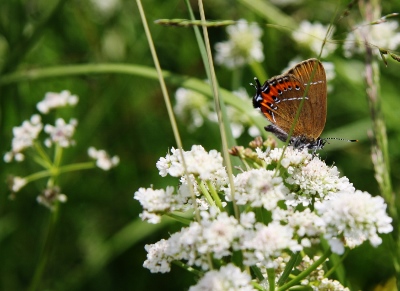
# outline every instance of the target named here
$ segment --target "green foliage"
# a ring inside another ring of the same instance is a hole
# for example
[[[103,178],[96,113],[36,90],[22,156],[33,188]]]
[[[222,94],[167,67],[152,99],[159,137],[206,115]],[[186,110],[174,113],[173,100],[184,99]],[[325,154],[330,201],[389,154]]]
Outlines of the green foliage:
[[[150,187],[153,183],[160,189],[170,184],[168,178],[161,179],[155,166],[158,159],[166,154],[169,148],[176,146],[159,84],[155,78],[153,63],[137,8],[132,1],[120,0],[114,10],[101,11],[95,3],[100,1],[60,1],[56,3],[42,0],[8,0],[0,2],[0,150],[2,155],[9,150],[13,128],[36,112],[36,104],[49,91],[57,92],[66,89],[80,97],[78,107],[65,109],[65,115],[79,119],[79,124],[75,139],[77,144],[62,159],[86,160],[88,145],[103,148],[120,157],[120,165],[109,172],[83,172],[66,175],[61,181],[62,192],[68,196],[68,202],[62,206],[40,290],[183,290],[194,283],[196,278],[177,267],[169,274],[152,274],[142,267],[146,254],[143,246],[165,237],[179,226],[169,218],[158,225],[143,223],[137,218],[142,209],[132,196],[139,187]],[[371,143],[367,136],[371,123],[362,73],[364,60],[360,55],[346,60],[339,49],[327,59],[336,65],[336,77],[332,84],[334,89],[328,96],[328,113],[324,136],[360,139],[358,145],[332,141],[320,154],[330,164],[335,164],[356,188],[380,195],[370,156]],[[0,290],[23,290],[29,287],[40,257],[51,212],[37,204],[36,199],[45,185],[40,181],[18,192],[14,200],[10,200],[6,180],[10,174],[27,175],[38,170],[35,164],[3,164],[0,170],[0,210]],[[304,59],[316,56],[295,44],[291,37],[291,28],[305,19],[329,24],[335,11],[344,12],[347,7],[338,5],[338,1],[306,1],[278,8],[279,14],[264,14],[265,10],[245,0],[239,1],[206,1],[205,10],[207,19],[243,19],[258,22],[264,31],[263,39],[265,59],[262,65],[268,76],[278,75],[293,57],[301,54]],[[171,97],[179,86],[186,86],[212,96],[202,82],[206,75],[192,27],[161,26],[153,22],[158,19],[190,19],[184,2],[148,0],[143,3],[162,68],[174,75],[166,80]],[[388,67],[381,62],[381,88],[382,108],[387,128],[392,183],[394,192],[399,193],[400,177],[400,144],[398,77],[400,63],[387,57]],[[365,289],[386,280],[394,274],[387,260],[374,260],[388,252],[385,244],[376,249],[368,247],[349,256],[344,262],[346,275],[354,290]],[[193,133],[188,130],[184,122],[178,122],[184,147],[188,149],[193,144],[201,144],[208,150],[222,148],[217,124],[208,123]],[[251,98],[246,102],[231,98],[233,72],[217,65],[216,74],[224,100],[248,112],[251,108]],[[346,20],[335,24],[338,32],[332,37],[340,43],[351,29],[350,24],[361,20],[357,8],[353,8]],[[255,89],[248,84],[255,78],[249,66],[241,70],[240,83],[252,97]],[[211,44],[226,40],[225,27],[209,27]],[[383,15],[400,10],[400,2],[383,4]],[[107,70],[98,64],[131,66],[132,71],[114,68]],[[246,146],[251,138],[243,135],[237,143]],[[91,65],[82,72],[72,65]],[[262,126],[268,122],[260,117],[255,122]],[[53,67],[58,68],[49,75],[40,75]],[[268,28],[265,23],[278,26]],[[284,24],[278,16],[283,14]]]

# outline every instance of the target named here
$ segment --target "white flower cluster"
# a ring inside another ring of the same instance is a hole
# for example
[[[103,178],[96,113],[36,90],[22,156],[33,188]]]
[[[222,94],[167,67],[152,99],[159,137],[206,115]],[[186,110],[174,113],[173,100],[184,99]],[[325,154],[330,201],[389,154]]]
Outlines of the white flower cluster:
[[[278,202],[284,200],[289,193],[288,189],[284,184],[282,178],[274,176],[274,171],[263,169],[254,169],[241,173],[236,176],[234,181],[235,191],[235,200],[238,205],[249,205],[253,207],[263,207],[268,210],[272,210],[275,209]],[[226,201],[232,201],[232,196],[230,188],[229,186],[225,191],[226,195]]]
[[[206,96],[198,92],[189,89],[183,88],[178,88],[175,94],[175,98],[176,102],[174,107],[174,111],[177,116],[178,117],[187,124],[189,124],[189,130],[193,130],[202,126],[204,122],[204,118],[211,118],[210,116],[213,112],[212,106],[213,107],[212,103],[208,100]]]
[[[20,127],[14,127],[13,130],[12,148],[10,152],[7,152],[4,156],[4,161],[8,163],[14,159],[19,162],[24,160],[24,156],[22,152],[25,149],[33,146],[34,142],[43,128],[43,124],[41,123],[41,119],[40,115],[33,115],[30,119],[30,121],[24,121]]]
[[[255,61],[260,62],[264,61],[263,46],[260,40],[262,35],[262,31],[258,25],[254,23],[250,24],[244,20],[239,20],[236,25],[228,26],[226,30],[228,34],[229,40],[224,42],[220,42],[215,45],[216,53],[216,62],[229,68],[232,69],[244,66],[244,65]]]
[[[175,93],[176,102],[174,107],[174,111],[179,119],[187,125],[189,131],[193,131],[203,125],[205,120],[208,120],[212,122],[218,122],[218,117],[214,110],[214,105],[211,99],[200,93],[186,88],[179,88]],[[241,136],[245,130],[245,128],[248,128],[248,132],[250,136],[255,137],[260,135],[260,132],[256,126],[254,126],[250,118],[232,106],[226,106],[227,114],[230,121],[230,125],[233,137],[237,138]],[[247,92],[244,88],[240,88],[236,91],[231,92],[239,98],[245,100],[250,100]]]
[[[343,191],[337,194],[330,200],[315,204],[316,212],[324,221],[325,229],[324,236],[329,242],[333,252],[340,254],[344,253],[344,242],[338,238],[343,236],[348,247],[353,248],[361,244],[367,240],[375,247],[381,244],[382,240],[377,233],[390,233],[393,229],[391,224],[392,220],[386,213],[386,204],[381,196],[373,197],[368,193],[357,190],[354,192]]]
[[[202,146],[193,146],[191,151],[183,151],[196,198],[208,205],[198,208],[201,217],[200,221],[193,221],[190,225],[171,235],[169,239],[145,246],[148,253],[144,266],[152,272],[169,272],[171,261],[182,261],[188,266],[208,271],[192,290],[200,286],[206,291],[213,277],[218,281],[225,269],[210,271],[210,259],[227,260],[237,252],[241,253],[243,266],[257,266],[261,271],[272,267],[281,273],[283,260],[292,254],[317,245],[321,236],[327,240],[332,251],[337,254],[343,254],[345,247],[353,248],[368,240],[374,246],[380,245],[381,240],[378,234],[392,232],[391,219],[386,213],[386,205],[382,199],[360,191],[356,191],[345,177],[340,178],[336,167],[329,167],[318,158],[311,155],[306,151],[298,151],[289,146],[285,151],[278,149],[263,151],[258,148],[257,153],[264,167],[250,170],[237,174],[234,178],[235,194],[231,190],[220,153],[214,151],[206,152]],[[182,163],[180,150],[172,149],[170,153],[156,164],[161,176],[169,175],[180,178],[181,186],[177,194],[171,186],[165,190],[139,189],[134,196],[144,208],[141,218],[153,223],[158,223],[162,215],[169,212],[187,210],[193,205]],[[243,211],[239,218],[229,215],[228,205],[234,201]],[[323,278],[318,284],[318,290],[325,290],[320,286],[342,286],[337,282]],[[217,207],[207,196],[208,192],[216,192],[221,202]],[[223,284],[235,284],[222,277]],[[306,282],[311,282],[313,277],[308,277]],[[202,204],[197,200],[197,206]]]
[[[49,136],[44,141],[45,146],[50,147],[55,144],[61,148],[66,148],[75,144],[73,137],[77,124],[77,119],[71,119],[67,124],[63,118],[57,118],[54,125],[47,124],[43,125],[40,114],[34,114],[30,119],[23,122],[21,126],[13,127],[13,137],[11,145],[11,150],[4,155],[4,161],[8,163],[14,161],[21,162],[25,159],[24,151],[31,148],[31,152],[36,163],[42,166],[42,172],[28,175],[26,177],[12,176],[8,178],[9,189],[11,190],[11,197],[29,183],[42,178],[53,177],[56,167],[60,168],[63,167],[58,160],[61,156],[61,151],[56,152],[54,160],[50,157],[45,149],[41,145],[38,140],[39,136],[42,131]],[[37,109],[43,114],[47,114],[50,110],[70,105],[76,105],[79,98],[68,91],[63,91],[59,93],[50,92],[45,94],[44,99],[37,103]],[[37,197],[38,203],[52,209],[55,203],[62,202],[66,202],[67,196],[61,193],[57,186],[52,184],[52,187],[44,190],[42,194]],[[89,148],[88,155],[96,160],[96,165],[103,170],[108,170],[119,163],[119,159],[117,156],[111,157],[103,150],[97,150],[94,148]],[[87,165],[76,164],[68,169],[77,170],[87,168]]]
[[[221,291],[229,290],[254,291],[258,289],[253,288],[251,284],[251,276],[247,273],[240,270],[241,269],[232,264],[227,265],[222,267],[218,270],[213,270],[206,273],[204,277],[200,279],[196,285],[189,288],[189,291]]]
[[[323,42],[326,37],[327,41],[324,46],[321,55],[322,58],[326,57],[332,53],[336,50],[337,45],[331,41],[331,37],[335,30],[333,26],[329,31],[329,26],[325,26],[317,22],[313,24],[306,20],[301,22],[298,29],[293,32],[293,36],[294,40],[300,44],[309,48],[314,54],[319,55],[321,51]]]
[[[22,153],[24,150],[33,146],[36,139],[37,139],[43,128],[45,133],[49,134],[49,138],[45,139],[45,145],[50,148],[52,144],[56,143],[62,147],[68,147],[74,144],[72,137],[74,133],[77,121],[73,118],[68,125],[62,118],[57,119],[55,126],[47,124],[48,125],[43,126],[40,115],[34,114],[30,119],[23,122],[21,126],[13,128],[12,149],[4,155],[4,162],[10,162],[13,160],[20,162],[24,160],[24,154]],[[37,108],[41,113],[46,114],[52,109],[77,104],[79,98],[75,95],[71,95],[70,92],[65,90],[60,93],[49,92],[45,94],[45,96],[43,100],[37,103]]]
[[[307,206],[315,202],[330,199],[332,194],[341,191],[354,192],[355,189],[346,177],[339,177],[339,172],[335,166],[329,167],[317,157],[313,157],[306,149],[299,151],[291,147],[286,148],[284,156],[280,163],[286,173],[284,182],[293,190],[290,194],[286,196],[286,204],[293,206],[300,204]],[[283,151],[281,148],[274,148],[267,155],[259,150],[257,151],[259,158],[263,159],[267,165],[272,164],[277,164],[281,158]]]
[[[141,188],[135,193],[134,198],[140,202],[144,210],[140,215],[141,219],[152,223],[159,223],[161,219],[161,215],[169,211],[176,210],[173,205],[174,203],[174,197],[178,197],[178,195],[173,195],[174,188],[169,186],[165,191],[161,189],[157,190]]]
[[[91,146],[88,150],[88,156],[96,160],[96,166],[105,171],[107,171],[116,166],[119,164],[119,157],[117,156],[110,157],[108,153],[104,150],[98,150]]]
[[[63,118],[58,118],[55,123],[55,126],[49,124],[45,125],[44,130],[50,137],[45,140],[45,145],[50,148],[53,144],[57,144],[61,147],[67,148],[68,147],[75,144],[75,142],[72,138],[73,135],[78,122],[76,119],[71,119],[69,123],[66,123]]]
[[[215,150],[211,150],[210,152],[206,152],[202,146],[198,145],[193,145],[191,151],[182,151],[188,174],[191,174],[204,181],[211,181],[216,182],[216,185],[225,185],[227,181],[227,176],[226,171],[223,165],[223,160],[221,154]],[[181,152],[179,149],[171,148],[171,154],[167,154],[166,158],[160,158],[156,165],[161,176],[164,177],[168,174],[174,177],[181,177],[185,175]]]
[[[354,30],[348,34],[344,43],[344,54],[346,57],[350,57],[354,54],[361,53],[365,52],[365,40],[371,45],[378,48],[386,50],[394,50],[399,47],[400,43],[400,33],[398,30],[399,26],[397,21],[388,21],[373,25],[360,25]],[[379,55],[378,49],[373,51],[378,55]]]
[[[41,101],[37,103],[37,108],[41,113],[46,114],[52,109],[58,108],[60,107],[64,107],[68,105],[73,106],[77,104],[79,99],[76,95],[71,95],[71,94],[68,90],[64,90],[59,93],[51,92],[46,93],[44,99]]]

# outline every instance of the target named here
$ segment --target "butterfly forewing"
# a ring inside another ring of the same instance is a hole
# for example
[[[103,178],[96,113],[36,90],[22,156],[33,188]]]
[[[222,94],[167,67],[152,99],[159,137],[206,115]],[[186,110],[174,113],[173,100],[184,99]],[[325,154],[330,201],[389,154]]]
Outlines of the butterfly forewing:
[[[285,73],[267,80],[261,88],[260,93],[262,101],[258,104],[265,116],[274,124],[288,134],[295,121],[295,117],[302,101],[304,99],[302,109],[293,131],[293,137],[303,136],[308,140],[313,141],[319,137],[325,125],[326,117],[326,78],[324,69],[321,63],[316,59],[310,59],[300,63]]]
[[[283,75],[277,76],[265,82],[266,83],[262,86],[268,90],[263,90],[261,94],[263,99],[261,103],[261,110],[268,119],[273,123],[279,125],[280,128],[288,133],[293,123],[293,118],[296,114],[298,106],[303,98],[302,92],[304,92],[304,87],[301,81],[292,75],[283,74]],[[302,127],[302,125],[298,122],[295,129]]]
[[[303,95],[306,93],[307,99],[303,106],[302,113],[299,118],[298,122],[295,127],[294,136],[303,135],[314,140],[320,136],[325,126],[327,109],[327,91],[326,76],[324,68],[321,62],[316,59],[310,59],[300,63],[286,73],[294,76],[302,82],[304,88]],[[306,89],[308,85],[308,90]]]

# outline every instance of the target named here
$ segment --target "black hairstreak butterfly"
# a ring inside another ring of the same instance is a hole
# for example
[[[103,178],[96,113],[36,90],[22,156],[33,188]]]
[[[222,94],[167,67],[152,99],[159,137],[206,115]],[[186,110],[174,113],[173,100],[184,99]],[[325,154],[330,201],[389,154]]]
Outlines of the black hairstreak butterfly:
[[[267,80],[262,86],[256,77],[255,82],[256,93],[253,99],[253,106],[260,109],[263,114],[272,124],[265,127],[266,131],[273,133],[281,140],[286,142],[301,102],[304,99],[299,117],[294,127],[292,135],[289,140],[289,144],[298,149],[307,149],[315,151],[323,148],[326,142],[326,138],[322,139],[320,136],[325,126],[327,109],[327,91],[326,76],[324,68],[321,62],[316,59],[309,59],[296,65],[285,73]]]

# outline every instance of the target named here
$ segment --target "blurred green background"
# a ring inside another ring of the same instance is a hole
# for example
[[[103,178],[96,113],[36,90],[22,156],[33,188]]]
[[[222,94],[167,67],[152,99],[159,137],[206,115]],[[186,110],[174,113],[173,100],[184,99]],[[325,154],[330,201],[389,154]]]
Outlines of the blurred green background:
[[[14,82],[0,85],[0,151],[2,155],[11,148],[12,126],[18,126],[36,112],[35,105],[49,91],[57,92],[66,89],[80,97],[78,106],[62,110],[64,117],[76,117],[79,123],[75,138],[77,145],[65,152],[64,161],[87,161],[87,147],[103,148],[121,158],[120,166],[110,171],[92,170],[62,176],[61,182],[62,192],[68,196],[68,202],[62,206],[54,243],[40,290],[184,290],[195,283],[193,276],[175,266],[170,274],[152,274],[141,266],[146,257],[144,245],[158,241],[181,227],[167,220],[162,225],[152,226],[137,221],[141,208],[133,198],[134,192],[140,187],[164,188],[168,185],[177,186],[177,180],[159,177],[155,164],[171,147],[176,146],[158,81],[137,75],[106,73],[64,76]],[[115,0],[70,1],[20,0],[1,0],[0,5],[0,82],[4,75],[34,69],[81,64],[116,63],[148,66],[153,69],[153,62],[135,1]],[[379,195],[370,155],[371,143],[366,134],[371,125],[363,77],[364,56],[344,59],[341,47],[326,60],[335,63],[336,77],[332,84],[334,89],[328,96],[328,114],[324,136],[361,139],[357,144],[334,142],[319,153],[330,164],[334,164],[358,189]],[[45,180],[29,185],[18,192],[15,200],[10,200],[6,180],[9,174],[24,176],[38,170],[36,164],[26,162],[0,165],[0,290],[27,290],[38,261],[50,214],[47,209],[37,204],[36,197],[44,187]],[[168,27],[154,24],[155,20],[162,18],[189,18],[184,1],[147,0],[143,3],[162,68],[171,72],[204,80],[206,76],[192,28]],[[279,14],[267,19],[259,9],[251,7],[247,2],[257,6],[258,1],[204,1],[207,19],[243,19],[258,22],[264,31],[263,38],[265,60],[262,64],[269,76],[279,74],[292,58],[301,55],[304,59],[315,56],[294,43],[288,30],[265,28],[264,23],[281,24]],[[398,86],[400,64],[390,60],[388,68],[381,63],[381,98],[387,127],[394,192],[399,193],[400,169],[400,133],[398,109],[400,105]],[[347,276],[354,289],[367,290],[389,278],[393,273],[385,243],[376,250],[367,244],[352,252],[345,260]],[[295,23],[305,20],[329,23],[336,8],[343,13],[346,3],[339,7],[337,1],[302,1],[275,8]],[[217,125],[209,122],[195,132],[189,132],[183,121],[178,123],[184,146],[187,150],[194,144],[202,144],[207,150],[220,149],[221,143]],[[216,65],[216,74],[221,87],[230,90],[232,71]],[[241,83],[251,97],[255,89],[248,84],[255,78],[250,68],[244,67]],[[208,30],[212,45],[227,38],[224,26]],[[400,11],[400,1],[382,2],[382,15]],[[334,39],[343,40],[350,28],[345,20],[338,24]],[[348,17],[355,23],[361,20],[356,6]],[[237,143],[246,146],[251,138],[244,134]],[[173,97],[177,85],[169,84],[169,93]],[[197,1],[191,1],[197,16]],[[55,116],[50,114],[47,118],[51,121]]]

